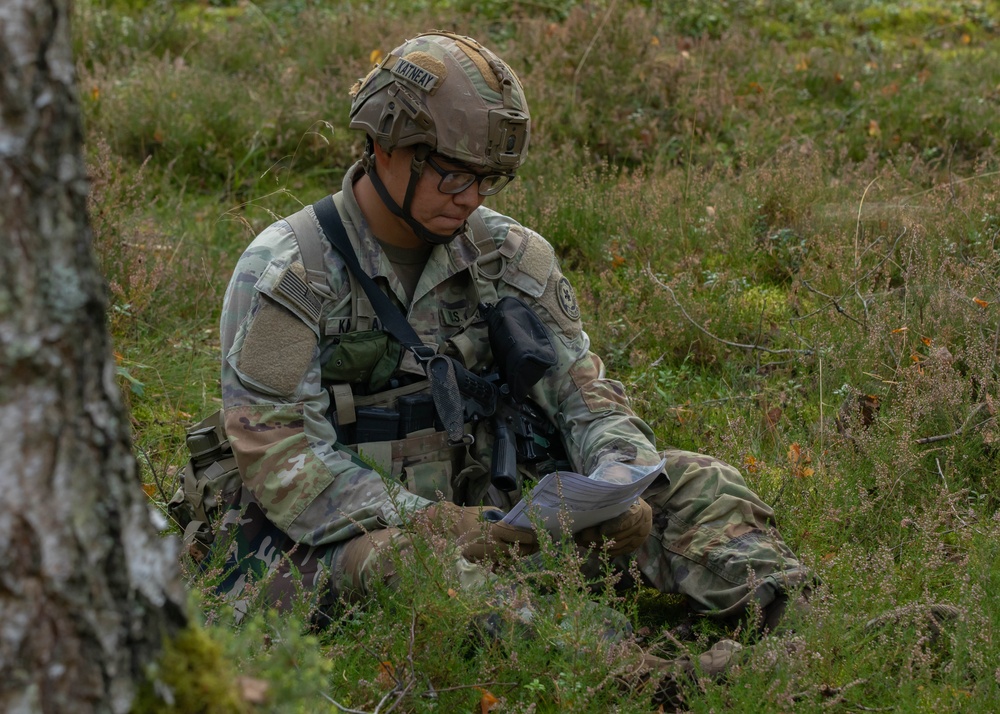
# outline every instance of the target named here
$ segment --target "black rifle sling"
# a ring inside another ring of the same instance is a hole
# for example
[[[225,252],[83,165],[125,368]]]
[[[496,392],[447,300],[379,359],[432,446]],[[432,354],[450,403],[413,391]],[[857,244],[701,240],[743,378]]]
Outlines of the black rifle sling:
[[[456,443],[463,439],[464,425],[463,401],[459,391],[454,367],[449,358],[442,358],[437,368],[428,370],[427,364],[435,354],[435,350],[421,341],[402,313],[377,286],[373,279],[364,272],[352,247],[341,219],[331,196],[327,196],[314,204],[314,209],[321,227],[333,246],[343,257],[347,265],[363,288],[385,329],[407,349],[413,352],[419,364],[424,367],[431,385],[431,393],[439,416],[451,441]]]
[[[434,350],[422,342],[403,314],[378,287],[374,281],[361,267],[332,198],[328,195],[313,205],[317,218],[324,233],[333,246],[341,255],[349,268],[364,290],[385,329],[407,349],[414,353],[419,363],[423,364],[434,354]]]

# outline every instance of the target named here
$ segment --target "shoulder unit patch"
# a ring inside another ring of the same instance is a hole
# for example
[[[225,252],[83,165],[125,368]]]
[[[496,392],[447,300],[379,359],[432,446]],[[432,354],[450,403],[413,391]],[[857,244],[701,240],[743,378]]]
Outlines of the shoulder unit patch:
[[[543,295],[539,298],[539,302],[548,312],[559,328],[564,339],[574,340],[582,333],[582,325],[580,319],[580,311],[574,290],[568,279],[562,275],[557,268],[549,277]]]
[[[580,311],[573,287],[564,275],[558,280],[557,293],[560,307],[566,316],[575,321],[580,319]]]

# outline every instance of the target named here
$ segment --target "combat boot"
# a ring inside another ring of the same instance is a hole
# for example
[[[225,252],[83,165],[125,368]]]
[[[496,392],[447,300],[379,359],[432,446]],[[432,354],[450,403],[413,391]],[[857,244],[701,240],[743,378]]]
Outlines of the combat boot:
[[[783,593],[777,596],[761,613],[760,628],[763,633],[773,635],[785,634],[792,630],[788,622],[806,618],[812,609],[809,600],[811,592],[808,588],[790,598],[787,594]]]
[[[644,652],[631,674],[643,681],[654,682],[653,703],[662,707],[664,711],[683,710],[685,706],[684,692],[686,688],[698,682],[699,678],[721,681],[730,668],[738,661],[743,645],[730,639],[722,639],[715,643],[710,649],[693,658],[689,655],[667,660]]]

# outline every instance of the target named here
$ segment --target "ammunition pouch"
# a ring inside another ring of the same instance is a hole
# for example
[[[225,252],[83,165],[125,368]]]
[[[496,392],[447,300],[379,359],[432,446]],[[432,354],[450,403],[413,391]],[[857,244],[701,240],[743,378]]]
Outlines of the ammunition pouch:
[[[170,515],[182,529],[184,542],[194,554],[205,555],[214,540],[213,521],[219,514],[222,507],[234,496],[242,484],[236,461],[223,426],[222,411],[217,411],[187,431],[186,442],[191,457],[180,473],[180,484],[167,506]]]
[[[368,392],[377,392],[383,390],[402,360],[402,346],[388,334],[380,330],[346,333],[336,338],[336,347],[330,358],[322,366],[322,377],[324,382],[343,383],[363,386]]]
[[[329,415],[337,431],[339,442],[362,456],[363,460],[376,466],[382,472],[401,482],[407,490],[430,500],[439,500],[438,493],[451,500],[465,491],[464,481],[474,472],[468,468],[473,461],[465,444],[452,444],[437,417],[427,379],[373,394],[356,395],[348,384],[332,384],[328,387],[331,398]]]

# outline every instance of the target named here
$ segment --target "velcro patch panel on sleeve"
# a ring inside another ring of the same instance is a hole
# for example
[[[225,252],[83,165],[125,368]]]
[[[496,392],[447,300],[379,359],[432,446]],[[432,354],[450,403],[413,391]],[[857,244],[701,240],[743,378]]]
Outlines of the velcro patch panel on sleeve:
[[[551,245],[540,236],[531,232],[525,232],[522,237],[519,248],[511,258],[503,277],[504,281],[535,298],[541,297],[545,290],[548,279],[555,266],[554,251]],[[514,234],[525,229],[513,226],[509,233]]]
[[[284,396],[292,395],[300,384],[315,355],[317,339],[313,330],[299,318],[283,307],[262,296],[260,307],[253,317],[245,337],[236,366],[240,373],[273,394]]]

